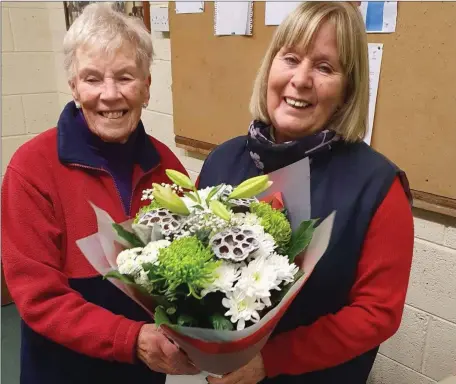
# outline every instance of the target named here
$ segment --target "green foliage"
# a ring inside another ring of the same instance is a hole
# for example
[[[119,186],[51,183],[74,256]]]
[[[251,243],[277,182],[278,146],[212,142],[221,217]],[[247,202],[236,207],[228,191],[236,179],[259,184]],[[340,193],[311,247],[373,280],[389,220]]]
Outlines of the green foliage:
[[[212,325],[213,329],[218,330],[232,330],[234,329],[233,324],[231,321],[222,315],[218,313],[216,313],[209,318]]]
[[[124,283],[129,284],[135,284],[134,278],[128,275],[124,275],[119,272],[116,270],[111,270],[103,277],[104,279],[111,278],[117,279]]]
[[[288,246],[287,254],[291,263],[296,257],[303,251],[304,251],[311,241],[315,230],[314,225],[319,220],[309,220],[301,223],[297,230],[292,234],[290,242]]]
[[[263,202],[259,202],[250,204],[250,211],[258,216],[261,220],[261,224],[264,228],[266,232],[272,236],[276,242],[279,248],[279,252],[282,252],[286,250],[291,238],[292,232],[290,224],[285,214],[278,210],[272,208],[270,204]]]
[[[198,325],[198,321],[192,316],[184,314],[182,314],[178,316],[177,320],[177,324],[181,326],[195,327]]]
[[[113,227],[119,236],[129,242],[132,246],[133,247],[145,247],[145,245],[139,238],[137,235],[126,230],[120,225],[114,222]]]
[[[198,199],[192,194],[188,192],[184,192],[184,196],[185,196],[191,199],[193,202],[198,203],[199,203]]]
[[[220,185],[213,187],[209,193],[206,199],[206,204],[209,205],[209,203],[213,197],[224,185],[225,184],[220,184]]]
[[[166,313],[165,309],[161,306],[157,306],[155,310],[154,316],[154,320],[157,327],[159,327],[164,324],[165,325],[170,325],[171,323],[167,314]]]
[[[200,242],[206,246],[209,244],[209,241],[212,234],[212,229],[208,228],[203,228],[203,229],[196,231],[194,235],[195,235]]]

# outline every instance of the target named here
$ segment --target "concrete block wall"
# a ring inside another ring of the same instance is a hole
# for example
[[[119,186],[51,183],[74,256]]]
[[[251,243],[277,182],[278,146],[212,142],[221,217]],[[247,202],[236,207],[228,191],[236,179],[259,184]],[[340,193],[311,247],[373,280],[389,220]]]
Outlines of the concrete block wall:
[[[414,257],[404,313],[399,331],[380,347],[380,354],[376,361],[369,383],[376,384],[436,383],[451,375],[456,375],[456,243],[455,239],[456,227],[456,220],[429,213],[416,210],[414,219],[415,229],[415,242]]]
[[[456,374],[456,221],[427,213],[415,211],[415,228],[416,236],[414,258],[406,305],[401,326],[396,335],[382,345],[369,381],[370,384],[426,384],[435,383],[452,374]],[[2,173],[11,156],[20,145],[35,135],[54,125],[62,108],[71,97],[63,67],[62,42],[65,30],[62,2],[51,3],[35,2],[28,3],[2,2],[2,77],[3,81],[2,98]],[[152,33],[156,55],[152,69],[151,99],[147,109],[143,111],[142,118],[147,131],[169,146],[181,160],[194,180],[200,171],[203,159],[178,148],[174,145],[171,64],[169,33]],[[201,382],[194,379],[189,381],[177,377],[169,379],[171,384]],[[168,3],[151,2],[152,7]]]
[[[50,20],[59,10],[63,15],[62,3],[40,2],[2,2],[1,6],[2,16],[2,177],[9,160],[17,148],[32,137],[54,125],[60,111],[59,98],[56,82],[55,71],[55,55],[54,44],[55,30],[65,28],[63,17]]]

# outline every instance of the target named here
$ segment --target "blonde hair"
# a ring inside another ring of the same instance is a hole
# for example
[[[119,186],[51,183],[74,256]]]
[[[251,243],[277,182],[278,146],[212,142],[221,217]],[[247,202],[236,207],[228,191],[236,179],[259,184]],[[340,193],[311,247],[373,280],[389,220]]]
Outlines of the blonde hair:
[[[120,49],[126,46],[130,46],[136,56],[137,65],[141,68],[144,76],[148,76],[153,57],[153,47],[151,37],[142,20],[136,17],[131,17],[114,10],[112,6],[108,3],[92,3],[85,7],[82,13],[73,23],[65,35],[63,46],[64,54],[64,67],[70,80],[75,74],[75,68],[76,52],[78,48],[84,48],[93,49],[107,55],[113,55]]]
[[[321,25],[328,21],[334,24],[336,31],[336,36],[340,62],[346,78],[345,103],[333,116],[331,122],[331,128],[339,134],[345,141],[359,141],[365,136],[368,113],[369,79],[367,41],[364,24],[361,14],[355,6],[349,3],[337,2],[309,2],[299,5],[282,23],[277,29],[264,58],[255,81],[250,102],[250,111],[254,119],[257,119],[269,124],[270,120],[267,110],[267,87],[270,68],[277,53],[284,47],[303,47],[306,51],[310,46]]]

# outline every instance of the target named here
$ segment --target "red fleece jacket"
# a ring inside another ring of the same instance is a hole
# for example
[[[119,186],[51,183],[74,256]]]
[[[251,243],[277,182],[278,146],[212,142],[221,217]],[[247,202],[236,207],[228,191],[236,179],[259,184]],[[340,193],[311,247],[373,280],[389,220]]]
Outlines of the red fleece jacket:
[[[109,173],[76,165],[67,166],[60,163],[57,152],[57,129],[52,129],[29,141],[16,152],[7,168],[2,187],[2,258],[6,281],[22,318],[34,331],[77,352],[93,357],[124,362],[133,362],[136,340],[142,323],[130,320],[84,300],[79,293],[70,288],[67,279],[93,277],[98,275],[82,254],[76,244],[76,240],[97,232],[95,215],[88,201],[107,211],[117,223],[131,218],[124,212],[119,194]],[[136,164],[133,173],[133,195],[131,209],[133,215],[140,208],[142,190],[150,187],[152,183],[169,182],[164,169],[171,168],[186,174],[185,169],[173,153],[166,146],[155,139],[150,138],[161,158],[161,164],[146,173]]]
[[[273,377],[282,374],[295,375],[328,368],[341,364],[364,353],[377,346],[393,335],[399,327],[403,311],[412,260],[414,239],[413,218],[408,200],[399,180],[396,179],[372,220],[367,233],[357,271],[356,280],[350,293],[349,304],[337,313],[324,316],[312,324],[278,335],[269,341],[263,349],[262,354],[268,377]]]

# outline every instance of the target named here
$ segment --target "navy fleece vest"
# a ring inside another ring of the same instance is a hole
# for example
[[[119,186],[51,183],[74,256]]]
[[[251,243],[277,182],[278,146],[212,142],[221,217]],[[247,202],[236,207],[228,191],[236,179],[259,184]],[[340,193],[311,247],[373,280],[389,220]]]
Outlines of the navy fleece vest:
[[[350,144],[339,142],[331,150],[312,157],[311,166],[311,209],[313,218],[325,218],[335,209],[337,214],[329,247],[306,284],[274,331],[275,334],[311,324],[324,315],[336,313],[348,303],[349,293],[353,285],[363,243],[370,222],[378,207],[386,195],[395,177],[399,171],[392,163],[364,143]],[[260,174],[250,157],[246,144],[246,137],[238,137],[223,144],[214,150],[207,159],[200,174],[200,188],[221,183],[237,184],[248,178]],[[296,376],[281,376],[263,381],[269,384],[337,384],[343,383],[362,384],[366,382],[378,349],[376,348],[348,362],[332,368]]]

